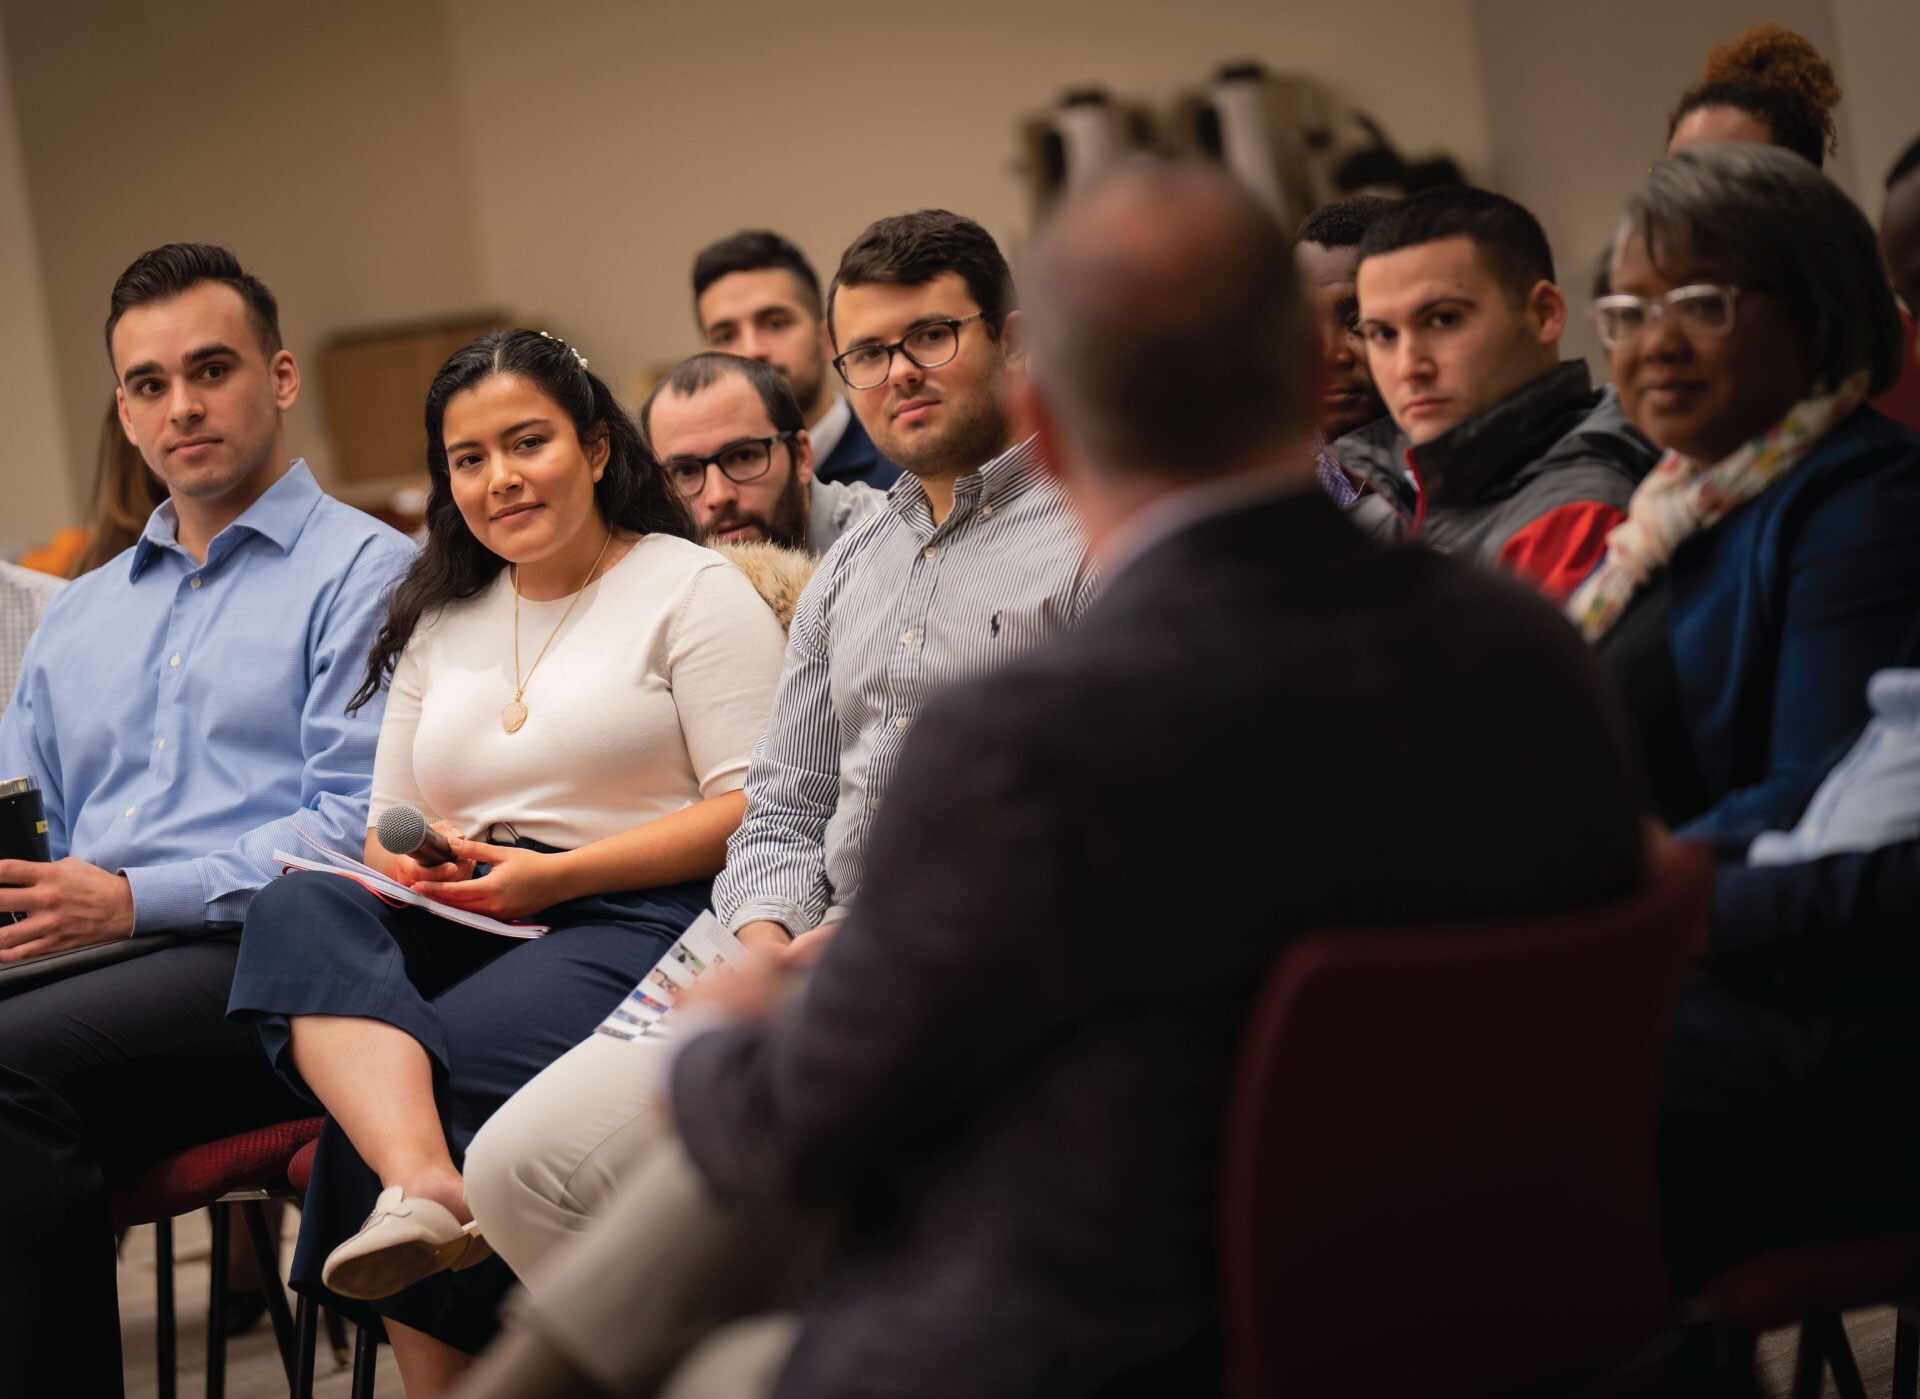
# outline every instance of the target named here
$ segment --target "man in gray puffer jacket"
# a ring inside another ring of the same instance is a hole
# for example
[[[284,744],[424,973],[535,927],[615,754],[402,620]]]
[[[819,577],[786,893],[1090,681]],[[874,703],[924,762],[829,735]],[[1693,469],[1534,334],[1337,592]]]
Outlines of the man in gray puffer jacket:
[[[1361,323],[1375,382],[1392,416],[1340,439],[1330,447],[1346,469],[1371,487],[1352,507],[1352,518],[1380,538],[1414,540],[1523,577],[1554,600],[1566,597],[1603,555],[1607,533],[1623,519],[1634,487],[1659,454],[1625,419],[1611,390],[1595,390],[1583,361],[1559,362],[1558,344],[1566,322],[1566,301],[1554,282],[1551,252],[1536,220],[1517,203],[1486,191],[1451,187],[1415,196],[1373,224],[1362,243],[1358,282]]]

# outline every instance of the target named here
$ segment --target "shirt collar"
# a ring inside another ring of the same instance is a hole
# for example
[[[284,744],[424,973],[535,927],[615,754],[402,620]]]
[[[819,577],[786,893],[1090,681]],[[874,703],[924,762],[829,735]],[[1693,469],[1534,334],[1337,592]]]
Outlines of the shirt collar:
[[[953,518],[977,507],[1000,509],[1043,479],[1044,473],[1036,434],[1030,436],[955,482]],[[925,510],[925,490],[910,472],[903,471],[888,492],[889,507],[904,517],[915,507]]]
[[[1290,464],[1237,472],[1223,478],[1180,487],[1161,495],[1137,511],[1107,538],[1099,552],[1099,564],[1104,586],[1161,542],[1206,521],[1283,497],[1313,493],[1317,484],[1311,475],[1303,476],[1299,464]]]
[[[1526,383],[1506,397],[1426,443],[1409,449],[1409,462],[1416,467],[1419,487],[1433,505],[1455,505],[1472,501],[1490,485],[1541,459],[1570,428],[1569,415],[1583,415],[1596,405],[1589,369],[1584,360],[1570,360]]]
[[[211,566],[238,544],[240,532],[256,534],[275,544],[283,554],[290,552],[322,494],[303,458],[294,460],[289,470],[210,543],[206,560]],[[133,550],[129,576],[135,580],[160,551],[179,551],[177,509],[170,499],[155,508]]]
[[[835,395],[832,404],[815,424],[809,427],[808,433],[813,450],[816,470],[830,456],[843,439],[852,416],[851,405],[844,396]]]

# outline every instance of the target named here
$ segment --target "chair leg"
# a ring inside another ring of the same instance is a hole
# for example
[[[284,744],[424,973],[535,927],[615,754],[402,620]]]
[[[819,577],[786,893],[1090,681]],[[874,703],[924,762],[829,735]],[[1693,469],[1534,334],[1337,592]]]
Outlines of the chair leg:
[[[1868,1399],[1842,1317],[1834,1313],[1824,1321],[1828,1333],[1824,1348],[1840,1399]]]
[[[350,1399],[373,1399],[375,1386],[377,1359],[377,1341],[372,1331],[364,1326],[357,1329]]]
[[[295,1382],[296,1366],[294,1325],[280,1280],[278,1250],[270,1231],[263,1203],[258,1200],[245,1200],[239,1206],[246,1227],[277,1343],[290,1386]]]
[[[1920,1328],[1903,1310],[1897,1317],[1893,1376],[1891,1393],[1892,1399],[1917,1399],[1916,1388],[1920,1386]]]
[[[173,1220],[164,1218],[155,1223],[156,1283],[156,1357],[157,1369],[156,1392],[159,1399],[177,1399],[177,1346],[173,1259]]]
[[[1820,1399],[1820,1395],[1825,1365],[1825,1358],[1822,1347],[1822,1333],[1817,1318],[1808,1318],[1800,1324],[1791,1394],[1792,1399]]]
[[[310,1297],[302,1295],[298,1298],[295,1325],[295,1352],[294,1371],[291,1383],[291,1399],[312,1399],[313,1392],[319,1305]]]
[[[223,1322],[228,1279],[228,1258],[230,1239],[230,1207],[215,1203],[210,1206],[210,1272],[208,1318],[206,1338],[206,1399],[224,1399],[226,1348]]]

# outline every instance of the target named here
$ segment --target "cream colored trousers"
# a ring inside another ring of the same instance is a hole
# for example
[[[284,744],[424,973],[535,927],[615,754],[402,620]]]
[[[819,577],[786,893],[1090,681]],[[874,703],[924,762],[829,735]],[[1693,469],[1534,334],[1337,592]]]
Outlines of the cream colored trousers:
[[[526,1288],[514,1311],[590,1377],[614,1394],[661,1394],[672,1399],[741,1399],[769,1392],[796,1332],[789,1310],[817,1269],[833,1234],[831,1218],[774,1204],[732,1209],[715,1200],[657,1106],[662,1046],[595,1034],[557,1061],[508,1101],[476,1136],[465,1161],[467,1200],[486,1238],[512,1267]]]
[[[624,1041],[595,1033],[553,1063],[509,1099],[480,1130],[470,1146],[463,1168],[468,1203],[486,1239],[524,1282],[537,1276],[546,1258],[603,1219],[622,1183],[633,1178],[652,1150],[673,1133],[657,1108],[663,1045],[653,1041]]]

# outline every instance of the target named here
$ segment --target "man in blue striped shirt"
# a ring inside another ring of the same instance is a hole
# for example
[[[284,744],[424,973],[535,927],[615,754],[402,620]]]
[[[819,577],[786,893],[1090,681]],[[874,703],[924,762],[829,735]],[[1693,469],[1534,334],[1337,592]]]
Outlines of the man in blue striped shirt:
[[[977,223],[942,210],[878,220],[848,248],[828,293],[828,325],[839,353],[833,362],[873,442],[904,471],[882,511],[844,536],[826,556],[798,605],[769,729],[749,768],[747,816],[729,843],[727,866],[715,887],[715,912],[749,944],[774,948],[836,916],[859,885],[864,851],[903,746],[924,704],[940,685],[999,665],[1060,632],[1085,609],[1096,581],[1080,529],[1062,493],[1042,473],[1031,428],[1014,405],[1013,384],[1024,371],[1024,331],[1009,268],[992,239]]]
[[[303,462],[289,459],[282,418],[299,396],[299,367],[281,344],[274,298],[226,249],[190,244],[161,247],[133,263],[115,286],[107,332],[123,426],[170,492],[132,549],[60,591],[29,646],[15,699],[0,722],[0,775],[34,777],[45,798],[53,863],[0,861],[0,932],[0,1347],[0,1395],[121,1393],[114,1254],[106,1197],[166,1154],[254,1127],[310,1115],[267,1065],[253,1030],[224,1018],[240,929],[252,893],[276,873],[271,851],[314,841],[349,852],[363,845],[380,701],[347,715],[389,587],[413,553],[401,535],[323,495]]]

